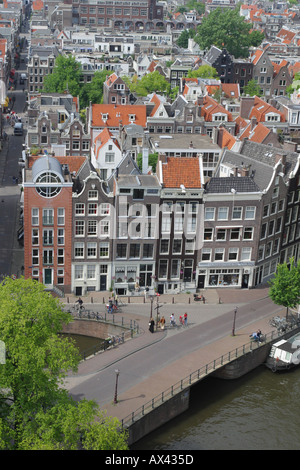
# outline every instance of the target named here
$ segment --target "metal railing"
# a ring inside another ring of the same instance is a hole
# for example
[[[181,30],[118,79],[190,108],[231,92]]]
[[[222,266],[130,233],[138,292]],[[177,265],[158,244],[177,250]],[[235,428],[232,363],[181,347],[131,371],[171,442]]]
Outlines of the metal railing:
[[[178,393],[189,387],[200,380],[204,378],[217,369],[220,368],[234,360],[270,342],[279,337],[283,337],[283,333],[277,330],[272,330],[272,331],[264,335],[260,343],[252,340],[249,342],[223,355],[201,367],[153,398],[126,417],[121,420],[122,427],[128,427],[148,413],[155,409]],[[299,325],[294,325],[289,331],[299,328]]]
[[[132,338],[134,333],[134,331],[132,330],[128,330],[123,332],[119,335],[113,335],[108,338],[103,340],[99,340],[99,343],[90,348],[86,349],[80,353],[82,360],[85,360],[101,352],[103,352],[113,348],[119,345],[124,343],[127,340]]]
[[[99,339],[99,343],[81,352],[82,360],[85,360],[93,355],[107,350],[115,347],[118,345],[123,344],[126,340],[134,338],[132,337],[139,333],[139,324],[134,320],[127,321],[122,317],[117,316],[117,320],[114,314],[107,314],[106,312],[102,315],[101,313],[90,310],[85,309],[82,311],[74,309],[70,310],[67,309],[74,319],[82,321],[94,321],[103,323],[112,324],[124,328],[121,334],[111,335],[105,339]]]

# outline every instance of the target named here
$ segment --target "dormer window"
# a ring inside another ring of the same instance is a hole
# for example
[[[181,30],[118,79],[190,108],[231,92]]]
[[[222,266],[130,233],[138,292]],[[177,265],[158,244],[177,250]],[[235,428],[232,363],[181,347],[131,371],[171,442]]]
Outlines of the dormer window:
[[[129,117],[130,122],[131,121],[135,121],[135,114],[130,114]]]
[[[107,121],[108,117],[108,113],[101,113],[102,115],[102,119],[104,122]]]

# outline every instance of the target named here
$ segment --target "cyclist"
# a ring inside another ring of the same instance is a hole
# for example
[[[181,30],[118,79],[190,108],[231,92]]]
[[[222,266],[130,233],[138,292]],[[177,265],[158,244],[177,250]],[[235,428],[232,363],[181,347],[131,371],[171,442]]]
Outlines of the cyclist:
[[[83,300],[79,297],[77,301],[74,303],[78,303],[78,307],[80,311],[81,310],[83,306]]]

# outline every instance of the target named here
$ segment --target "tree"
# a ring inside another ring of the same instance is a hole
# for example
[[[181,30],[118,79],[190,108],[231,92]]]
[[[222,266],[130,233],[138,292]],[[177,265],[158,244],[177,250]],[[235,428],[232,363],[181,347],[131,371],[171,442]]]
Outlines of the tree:
[[[203,65],[198,68],[199,69],[193,70],[189,70],[188,75],[186,75],[190,78],[197,78],[195,77],[204,78],[214,78],[218,79],[219,78],[217,72],[217,71],[215,68],[208,65]]]
[[[251,79],[244,88],[243,93],[250,96],[261,96],[261,93],[260,88],[256,81],[253,79]]]
[[[176,43],[177,43],[178,46],[186,49],[188,46],[188,42],[189,38],[191,38],[195,37],[195,33],[196,34],[194,30],[190,28],[191,29],[186,29],[182,31],[182,32],[178,38]]]
[[[290,258],[290,263],[278,264],[276,273],[269,283],[270,286],[269,295],[273,302],[277,305],[281,305],[286,307],[286,318],[288,315],[288,308],[295,308],[299,304],[300,298],[300,266],[296,266],[294,262],[294,258]]]
[[[157,172],[156,171],[156,167],[158,159],[158,153],[150,153],[148,158],[149,166],[153,167],[152,168],[153,173]],[[142,153],[139,153],[137,157],[137,163],[140,170],[142,170]]]
[[[103,85],[106,80],[107,76],[112,74],[112,71],[103,70],[101,71],[96,71],[90,83],[86,83],[80,90],[79,97],[80,107],[87,107],[91,101],[94,104],[98,103],[99,105],[102,101],[103,97]]]
[[[31,279],[14,279],[6,278],[0,285],[0,338],[4,342],[6,350],[5,364],[0,364],[0,448],[13,450],[56,449],[73,449],[86,448],[89,444],[92,448],[116,450],[115,444],[122,449],[126,448],[126,433],[119,431],[119,422],[105,417],[94,402],[85,400],[78,402],[72,399],[62,385],[68,370],[76,371],[80,358],[79,353],[73,342],[59,335],[64,325],[69,323],[72,319],[71,315],[62,310],[58,299],[53,298],[45,289],[43,285]]]
[[[44,91],[48,93],[64,93],[67,89],[71,94],[73,96],[78,96],[81,87],[80,86],[81,68],[80,63],[77,62],[73,56],[65,56],[59,55],[56,59],[54,68],[52,74],[47,75],[44,79]]]
[[[198,26],[195,40],[203,50],[209,49],[213,45],[221,49],[225,48],[232,55],[237,58],[242,57],[248,57],[249,47],[253,45],[251,41],[258,42],[258,36],[256,32],[253,36],[250,32],[252,25],[246,22],[243,17],[239,15],[239,8],[235,8],[233,11],[229,9],[222,11],[221,7],[211,12],[207,17],[203,17],[201,25]],[[264,38],[263,34],[261,34],[261,40]]]
[[[168,94],[170,93],[170,85],[163,75],[161,75],[158,71],[154,71],[146,74],[140,79],[136,76],[132,77],[132,80],[128,77],[123,77],[124,81],[130,89],[130,91],[135,93],[141,96],[145,96],[151,93],[156,92],[160,92]]]

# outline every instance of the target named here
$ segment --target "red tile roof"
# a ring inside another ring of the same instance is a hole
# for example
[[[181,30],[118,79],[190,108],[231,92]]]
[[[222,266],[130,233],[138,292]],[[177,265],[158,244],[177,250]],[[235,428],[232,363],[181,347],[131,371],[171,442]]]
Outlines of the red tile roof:
[[[266,114],[270,113],[274,113],[280,115],[280,120],[281,122],[285,122],[285,118],[284,114],[280,112],[274,107],[264,101],[260,98],[256,96],[255,95],[254,104],[254,105],[250,113],[249,117],[251,120],[251,117],[256,117],[258,123],[259,122],[265,122],[266,118]]]
[[[282,28],[278,33],[276,37],[280,39],[286,43],[290,43],[294,38],[296,34],[297,33],[288,30],[284,28]]]
[[[214,99],[207,95],[206,95],[203,100],[203,104],[201,107],[201,114],[207,122],[212,122],[213,115],[214,115],[218,113],[226,114],[229,122],[233,121],[232,114],[228,111]]]
[[[221,142],[218,142],[218,146],[219,144],[221,148],[227,147],[229,150],[233,147],[236,142],[236,138],[228,131],[224,128],[222,128],[222,135]]]
[[[240,94],[239,84],[237,83],[225,83],[221,85],[222,87],[222,92],[224,92],[225,96],[230,98],[239,98]]]
[[[135,115],[134,123],[143,127],[146,127],[146,105],[125,105],[103,104],[92,104],[92,127],[109,127],[118,128],[120,124],[127,125],[133,122],[129,119],[130,115]],[[103,115],[107,115],[107,120],[103,119]]]
[[[167,157],[167,163],[162,163],[162,167],[163,181],[164,187],[171,188],[180,188],[180,185],[184,185],[186,189],[191,188],[202,188],[201,180],[199,160],[197,157]]]
[[[107,76],[106,82],[105,82],[108,87],[109,85],[109,87],[117,80],[118,76],[117,77],[116,73],[112,73],[111,75]]]
[[[61,165],[68,165],[71,173],[75,172],[77,174],[79,170],[83,164],[86,160],[86,156],[56,156],[54,157],[57,161],[58,160]],[[38,155],[36,156],[29,156],[28,159],[28,164],[29,168],[31,168],[34,162],[38,159],[42,157],[44,157],[44,155]]]
[[[290,74],[292,78],[294,77],[296,73],[300,72],[300,62],[296,62],[295,64],[289,66],[288,69]]]
[[[239,116],[235,119],[236,125],[236,133],[238,134],[241,130],[245,129],[247,125],[247,121],[243,118],[240,116]]]
[[[150,114],[151,117],[154,116],[155,113],[159,107],[161,103],[161,102],[158,96],[154,93],[154,94],[151,99],[151,100],[149,101],[154,103],[154,106]]]
[[[262,56],[263,52],[263,50],[259,49],[257,49],[252,56],[251,59],[254,64],[256,64],[261,56]]]
[[[44,8],[44,4],[43,0],[34,0],[32,3],[32,9],[35,11],[39,11],[43,9]]]
[[[252,131],[251,130],[251,123],[249,123],[249,124],[242,134],[240,136],[240,140],[244,140],[242,139],[247,138],[251,141],[253,141],[259,143],[263,143],[266,137],[270,134],[271,130],[269,129],[261,123],[259,123],[254,127]]]

